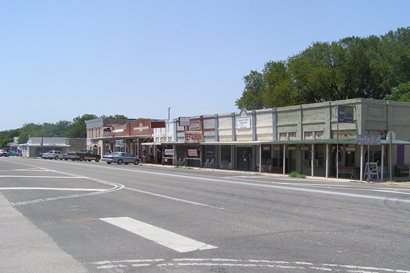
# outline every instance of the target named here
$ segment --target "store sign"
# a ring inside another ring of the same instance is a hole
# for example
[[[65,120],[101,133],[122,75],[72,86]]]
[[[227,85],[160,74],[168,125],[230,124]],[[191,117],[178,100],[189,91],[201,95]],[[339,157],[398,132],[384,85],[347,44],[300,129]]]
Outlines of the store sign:
[[[165,156],[174,156],[174,149],[164,149],[164,152]]]
[[[153,129],[158,128],[166,128],[166,124],[165,121],[151,121],[151,126],[149,126]]]
[[[357,144],[360,145],[380,145],[381,141],[381,137],[377,135],[359,135],[357,139]]]
[[[237,129],[250,129],[251,127],[251,118],[249,117],[238,117],[236,120],[236,125]]]
[[[201,121],[199,120],[190,120],[190,122],[189,129],[192,130],[201,130]]]
[[[338,106],[338,122],[353,122],[353,106],[339,105]]]
[[[125,145],[125,143],[123,139],[119,140],[115,140],[115,146],[118,147],[124,147]]]
[[[202,132],[188,131],[190,132],[185,132],[185,142],[199,142],[203,141],[203,134]]]
[[[188,149],[188,156],[191,157],[198,157],[198,150],[196,149]]]
[[[179,117],[179,126],[190,126],[190,121],[191,123],[190,117]]]

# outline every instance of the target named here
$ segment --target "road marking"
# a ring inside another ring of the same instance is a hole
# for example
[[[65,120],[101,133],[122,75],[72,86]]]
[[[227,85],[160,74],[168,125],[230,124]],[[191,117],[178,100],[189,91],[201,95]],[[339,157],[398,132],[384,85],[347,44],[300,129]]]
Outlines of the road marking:
[[[3,190],[37,190],[56,191],[75,191],[94,192],[99,192],[106,191],[106,189],[95,189],[77,188],[56,188],[38,187],[0,187],[0,191]]]
[[[52,179],[87,179],[87,177],[81,176],[30,176],[12,175],[0,175],[0,178],[35,178]]]
[[[164,268],[175,267],[181,269],[181,267],[215,267],[238,268],[265,268],[269,270],[273,268],[280,269],[286,269],[286,272],[295,271],[300,273],[300,270],[309,271],[313,270],[316,272],[339,272],[362,273],[410,273],[410,271],[406,270],[384,268],[341,264],[316,264],[308,262],[303,262],[297,261],[293,262],[269,260],[259,260],[251,259],[247,260],[237,259],[211,258],[178,258],[169,260],[161,259],[151,259],[129,260],[103,261],[89,263],[95,265],[99,269],[105,270],[106,269],[145,267],[160,267]]]
[[[198,241],[189,238],[164,229],[139,221],[132,218],[126,217],[116,217],[114,218],[99,218],[103,221],[111,224],[121,228],[166,247],[174,250],[180,253],[186,253],[188,252],[214,249],[218,247]]]
[[[178,198],[173,197],[165,195],[159,194],[154,193],[146,191],[136,189],[127,187],[125,187],[125,189],[140,193],[163,198],[179,202],[187,203],[193,205],[207,207],[216,209],[225,210],[225,208],[218,207],[202,203],[196,202]]]

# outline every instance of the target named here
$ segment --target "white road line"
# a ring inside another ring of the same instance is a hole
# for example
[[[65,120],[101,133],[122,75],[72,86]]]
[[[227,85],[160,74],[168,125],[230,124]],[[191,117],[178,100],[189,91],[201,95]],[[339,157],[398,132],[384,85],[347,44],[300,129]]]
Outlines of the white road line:
[[[225,210],[225,208],[218,207],[202,203],[196,202],[178,198],[173,197],[165,195],[153,193],[151,192],[140,190],[128,187],[125,187],[125,189],[140,193],[153,196],[167,199],[179,202],[187,203],[193,205],[199,206],[212,208],[216,209]]]
[[[12,175],[0,175],[0,178],[34,178],[51,179],[87,179],[87,177],[81,176],[30,176]]]
[[[191,239],[189,238],[164,229],[139,221],[132,218],[126,217],[116,217],[114,218],[99,218],[103,221],[111,224],[121,228],[166,247],[174,250],[181,253],[185,253],[195,251],[214,249],[218,247],[211,245]]]
[[[99,192],[106,191],[106,189],[95,189],[77,188],[57,188],[39,187],[0,187],[0,191],[5,190],[37,190],[56,191],[76,191],[95,192]]]
[[[384,268],[352,265],[334,264],[316,264],[308,262],[292,262],[268,260],[256,260],[252,259],[248,260],[236,259],[214,258],[178,258],[170,260],[158,259],[130,260],[104,261],[94,262],[90,263],[100,269],[127,268],[136,267],[143,267],[147,266],[156,267],[179,267],[212,267],[243,268],[248,268],[252,267],[257,268],[269,268],[287,269],[287,272],[300,272],[300,270],[313,270],[316,272],[339,272],[362,273],[410,273],[410,271],[406,270]]]

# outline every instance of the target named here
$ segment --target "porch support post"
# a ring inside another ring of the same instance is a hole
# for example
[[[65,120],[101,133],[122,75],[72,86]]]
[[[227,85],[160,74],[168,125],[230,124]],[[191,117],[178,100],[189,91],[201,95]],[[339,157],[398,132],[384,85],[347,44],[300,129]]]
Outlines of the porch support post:
[[[314,169],[315,165],[314,167],[315,151],[315,146],[313,143],[311,146],[311,176],[314,176]]]
[[[259,173],[263,172],[262,171],[262,144],[260,144],[259,147],[260,148],[259,151]]]
[[[384,179],[384,162],[385,146],[383,145],[381,145],[381,181],[385,180]]]
[[[329,144],[326,144],[326,165],[325,169],[326,167],[325,173],[326,171],[325,177],[328,178],[329,176]]]
[[[283,147],[283,175],[287,174],[286,173],[286,144],[284,144]]]
[[[360,182],[364,181],[363,180],[363,171],[364,155],[364,150],[363,145],[360,145],[361,152],[360,153]]]

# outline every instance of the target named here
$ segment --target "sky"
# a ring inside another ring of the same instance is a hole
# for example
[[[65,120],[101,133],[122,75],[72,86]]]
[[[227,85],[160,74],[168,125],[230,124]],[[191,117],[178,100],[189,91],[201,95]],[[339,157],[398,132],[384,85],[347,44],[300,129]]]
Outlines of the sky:
[[[20,0],[14,1],[0,0],[0,131],[19,128],[28,123],[55,123],[62,120],[71,121],[82,114],[108,115],[121,114],[131,118],[147,118],[166,119],[171,107],[171,118],[237,112],[235,101],[240,98],[244,89],[243,78],[253,70],[261,71],[268,61],[283,61],[301,52],[315,42],[331,42],[350,36],[366,37],[373,35],[379,36],[397,28],[410,26],[410,1],[406,0],[180,0]]]

